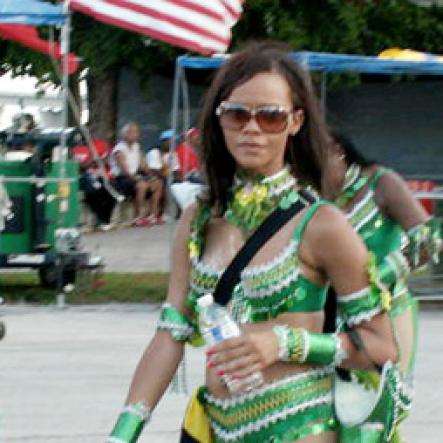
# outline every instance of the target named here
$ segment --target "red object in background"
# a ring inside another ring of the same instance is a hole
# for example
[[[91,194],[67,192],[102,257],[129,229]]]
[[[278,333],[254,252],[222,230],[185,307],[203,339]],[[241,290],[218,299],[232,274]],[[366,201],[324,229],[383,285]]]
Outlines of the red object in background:
[[[59,60],[62,58],[61,49],[59,44],[55,42],[53,43],[40,38],[35,27],[27,25],[11,24],[0,24],[0,36],[6,39],[14,41],[41,53],[46,54]],[[77,57],[75,54],[70,53],[68,56],[68,73],[73,74],[77,70],[79,65]]]
[[[91,151],[87,145],[76,145],[71,149],[71,153],[74,160],[78,161],[83,167],[87,167],[89,163],[93,160],[93,156]],[[110,153],[110,145],[103,139],[96,138],[92,140],[97,154],[99,158],[105,161],[108,157]],[[97,169],[97,167],[93,164],[88,167],[92,169]],[[105,163],[106,170],[108,165]]]
[[[407,180],[407,183],[411,191],[415,193],[418,192],[429,192],[433,191],[436,185],[434,181],[428,180]],[[431,198],[418,198],[418,199],[428,214],[433,215],[434,209],[435,201]]]
[[[176,153],[179,163],[180,171],[184,176],[190,172],[195,171],[200,169],[200,160],[192,145],[186,142],[183,142],[176,147]]]

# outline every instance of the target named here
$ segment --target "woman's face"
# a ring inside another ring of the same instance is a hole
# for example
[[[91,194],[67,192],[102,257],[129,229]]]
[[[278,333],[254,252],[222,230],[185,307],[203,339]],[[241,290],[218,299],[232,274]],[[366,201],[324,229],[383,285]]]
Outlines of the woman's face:
[[[252,174],[271,175],[281,170],[284,164],[284,158],[288,136],[297,134],[303,122],[303,111],[295,109],[291,98],[291,91],[289,85],[281,75],[269,72],[257,74],[249,80],[235,88],[225,102],[229,106],[239,105],[254,110],[258,107],[276,106],[290,112],[284,129],[276,133],[272,133],[262,128],[256,118],[251,118],[240,128],[232,128],[232,125],[224,125],[223,116],[220,116],[220,122],[228,149],[239,167],[248,171]]]

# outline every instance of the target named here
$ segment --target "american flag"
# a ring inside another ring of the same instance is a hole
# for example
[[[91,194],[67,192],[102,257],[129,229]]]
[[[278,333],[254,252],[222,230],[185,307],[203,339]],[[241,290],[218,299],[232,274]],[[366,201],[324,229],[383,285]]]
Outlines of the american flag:
[[[238,20],[242,12],[242,4],[245,0],[71,0],[70,8],[91,16],[100,21],[123,28],[184,48],[207,55],[214,53],[222,53],[226,51],[230,43],[231,37],[231,28]]]

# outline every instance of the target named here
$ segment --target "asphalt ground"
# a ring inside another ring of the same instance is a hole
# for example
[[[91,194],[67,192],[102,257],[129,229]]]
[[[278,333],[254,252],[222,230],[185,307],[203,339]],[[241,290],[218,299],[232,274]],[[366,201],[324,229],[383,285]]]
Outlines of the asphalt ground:
[[[114,424],[125,398],[130,380],[138,360],[154,331],[159,309],[159,305],[110,304],[97,306],[69,306],[65,309],[24,305],[0,306],[0,314],[7,327],[7,335],[0,343],[0,443],[102,443]],[[441,443],[443,439],[443,394],[442,371],[443,363],[441,326],[443,319],[442,305],[437,303],[423,307],[420,316],[420,333],[417,366],[416,400],[410,417],[403,426],[403,433],[408,443]],[[85,249],[103,256],[107,271],[134,272],[169,270],[169,251],[173,236],[174,223],[146,228],[128,228],[109,231],[88,233],[83,238]],[[177,443],[181,419],[188,397],[167,392],[138,442],[145,443]],[[205,358],[202,350],[188,348],[186,353],[189,390],[201,383]]]
[[[159,225],[148,227],[122,227],[105,232],[97,231],[90,232],[83,234],[82,239],[83,247],[85,251],[102,256],[104,260],[105,267],[104,272],[136,272],[169,271],[170,255],[170,249],[173,241],[176,222],[169,222],[163,225]]]
[[[0,343],[0,443],[102,443],[112,427],[124,400],[133,371],[142,352],[154,332],[159,309],[159,305],[111,305],[70,307],[63,309],[52,307],[34,307],[26,306],[4,306],[1,312],[7,327],[7,335]],[[443,439],[443,418],[442,373],[443,361],[441,331],[443,312],[442,308],[422,311],[420,315],[420,340],[417,361],[416,401],[410,417],[402,428],[408,443],[441,443]],[[187,397],[168,392],[163,398],[138,442],[145,443],[177,443],[180,424]],[[189,388],[198,386],[202,379],[204,363],[203,350],[189,348],[186,353]]]

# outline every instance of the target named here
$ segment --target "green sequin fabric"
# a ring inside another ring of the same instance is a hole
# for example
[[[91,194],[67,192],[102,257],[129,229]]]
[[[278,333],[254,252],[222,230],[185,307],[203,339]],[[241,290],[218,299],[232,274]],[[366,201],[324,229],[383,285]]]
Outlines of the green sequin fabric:
[[[271,177],[251,177],[244,174],[240,174],[236,176],[234,185],[230,191],[232,197],[229,201],[224,217],[233,224],[237,226],[244,231],[249,233],[257,229],[270,213],[276,208],[283,196],[287,195],[293,191],[296,181],[290,172],[289,167],[285,167],[283,170]]]

